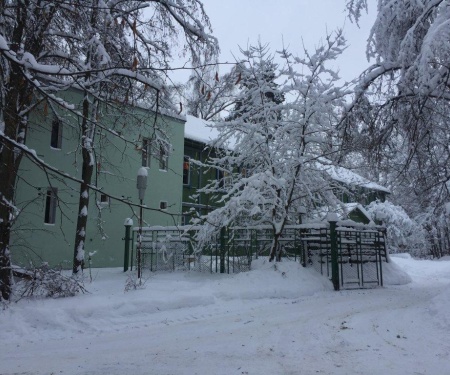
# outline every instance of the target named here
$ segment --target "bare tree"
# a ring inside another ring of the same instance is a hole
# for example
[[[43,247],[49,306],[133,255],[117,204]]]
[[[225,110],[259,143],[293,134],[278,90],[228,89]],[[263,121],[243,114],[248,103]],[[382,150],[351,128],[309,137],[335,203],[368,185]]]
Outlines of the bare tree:
[[[450,142],[448,124],[450,120],[450,48],[448,42],[450,35],[448,24],[450,17],[450,2],[446,0],[430,1],[426,0],[413,2],[392,0],[378,0],[377,17],[370,34],[367,47],[367,57],[373,59],[374,63],[355,80],[356,86],[354,98],[344,114],[340,129],[348,144],[352,144],[370,165],[372,173],[381,174],[392,187],[394,198],[405,207],[411,217],[416,217],[428,228],[432,241],[436,240],[436,232],[445,233],[437,227],[439,222],[447,224],[445,205],[450,199],[450,150],[447,146]],[[357,22],[363,10],[367,10],[368,4],[367,0],[351,0],[346,2],[350,16]],[[448,239],[443,238],[441,242],[448,243]]]
[[[204,67],[200,69],[196,69],[191,76],[187,84],[186,92],[187,112],[196,117],[206,120],[218,120],[225,115],[235,103],[236,95],[236,83],[239,77],[234,67],[230,72],[223,75],[219,75],[216,64],[216,69],[210,66]]]
[[[24,146],[33,110],[39,106],[54,112],[57,117],[62,118],[68,113],[79,118],[81,136],[82,168],[80,184],[79,212],[74,252],[74,273],[82,267],[84,260],[84,239],[92,178],[94,154],[93,143],[97,128],[109,130],[102,122],[101,112],[110,107],[117,111],[123,111],[124,106],[131,104],[145,105],[158,113],[161,107],[164,94],[164,77],[172,65],[171,52],[175,48],[189,54],[193,62],[209,60],[218,50],[216,39],[209,34],[210,24],[201,2],[197,0],[186,0],[174,2],[167,0],[133,1],[71,0],[56,1],[36,0],[1,0],[0,5],[0,251],[0,287],[2,298],[8,299],[11,292],[11,256],[9,248],[11,228],[18,212],[14,197],[20,163],[23,156],[34,158]],[[74,110],[73,105],[66,101],[64,93],[71,89],[81,90],[84,98],[81,111]],[[44,169],[52,169],[44,163],[38,163]]]

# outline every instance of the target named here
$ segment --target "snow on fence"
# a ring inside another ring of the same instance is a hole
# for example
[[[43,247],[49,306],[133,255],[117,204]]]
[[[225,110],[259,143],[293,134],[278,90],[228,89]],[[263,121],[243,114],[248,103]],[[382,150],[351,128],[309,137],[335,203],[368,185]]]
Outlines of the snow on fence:
[[[385,241],[385,228],[378,226],[361,224],[347,220],[334,223],[323,222],[312,224],[290,225],[286,226],[280,239],[282,257],[297,261],[306,267],[312,267],[322,274],[332,279],[335,289],[368,287],[382,284],[382,262],[387,261]],[[152,271],[171,270],[190,270],[221,273],[236,273],[250,270],[252,259],[268,256],[272,245],[273,233],[270,226],[223,228],[219,235],[211,239],[209,245],[200,249],[194,237],[199,228],[194,226],[177,226],[167,227],[155,226],[142,228],[141,249],[142,268]],[[138,227],[132,230],[131,268],[138,248]],[[335,250],[335,275],[333,280],[333,246]],[[128,264],[127,258],[124,264]]]

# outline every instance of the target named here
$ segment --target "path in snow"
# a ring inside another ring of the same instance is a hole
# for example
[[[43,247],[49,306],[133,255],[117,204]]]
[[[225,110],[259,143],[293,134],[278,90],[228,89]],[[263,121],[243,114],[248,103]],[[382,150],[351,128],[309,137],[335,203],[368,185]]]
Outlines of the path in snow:
[[[335,292],[324,290],[309,296],[288,299],[266,298],[218,298],[219,283],[239,288],[239,284],[232,284],[236,277],[210,280],[212,285],[204,290],[197,280],[175,280],[176,274],[161,276],[161,287],[172,288],[174,301],[183,297],[184,302],[158,310],[149,300],[147,304],[139,303],[148,291],[139,291],[125,294],[127,299],[135,300],[136,304],[127,303],[119,306],[117,300],[109,302],[120,314],[105,310],[107,303],[101,299],[102,308],[96,311],[90,303],[86,309],[91,316],[82,316],[83,306],[78,306],[79,321],[60,323],[62,329],[48,331],[44,325],[28,326],[31,340],[12,332],[9,343],[1,334],[0,374],[81,374],[85,375],[110,374],[187,374],[406,374],[450,374],[450,323],[436,318],[444,316],[441,309],[449,310],[450,262],[420,262],[409,259],[394,259],[413,276],[413,284],[394,286],[373,290],[360,290]],[[58,300],[38,304],[44,311],[47,304],[57,310]],[[270,278],[259,280],[259,288],[269,288]],[[157,284],[159,275],[148,283]],[[137,311],[146,305],[149,310]],[[96,296],[75,301],[90,300]],[[23,324],[30,324],[31,318]]]

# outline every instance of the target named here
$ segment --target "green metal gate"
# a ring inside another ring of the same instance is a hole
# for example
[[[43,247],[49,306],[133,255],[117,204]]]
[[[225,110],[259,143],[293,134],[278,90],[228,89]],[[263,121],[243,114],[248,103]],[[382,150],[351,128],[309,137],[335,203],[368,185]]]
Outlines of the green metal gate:
[[[348,221],[337,221],[324,228],[316,228],[304,229],[301,234],[301,239],[303,251],[306,255],[304,259],[304,265],[313,268],[332,281],[336,290],[342,289],[369,288],[383,285],[383,262],[387,261],[385,236],[386,232],[384,227],[359,224]],[[333,260],[333,249],[336,255]],[[333,235],[335,239],[333,244]]]
[[[376,229],[357,229],[349,227],[337,227],[338,260],[340,277],[340,284],[342,288],[366,288],[383,285],[383,275],[382,270],[383,260],[386,260],[386,254],[385,233],[382,228]]]

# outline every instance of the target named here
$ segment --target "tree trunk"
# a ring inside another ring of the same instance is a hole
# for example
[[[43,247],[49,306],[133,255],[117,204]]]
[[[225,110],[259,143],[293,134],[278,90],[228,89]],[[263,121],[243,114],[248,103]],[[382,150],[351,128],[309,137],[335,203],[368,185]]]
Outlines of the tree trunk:
[[[9,246],[10,244],[11,228],[15,217],[14,202],[15,186],[19,167],[22,156],[21,152],[5,139],[0,142],[0,294],[3,299],[8,300],[10,296],[12,283],[11,270],[11,258]],[[26,85],[20,77],[20,73],[16,69],[12,68],[10,76],[10,85],[4,100],[4,107],[2,111],[5,128],[4,132],[5,136],[20,143],[24,143],[27,124],[26,118],[20,117],[17,109],[20,104],[29,105],[31,94],[25,98],[20,94],[27,89]]]
[[[87,226],[89,199],[89,186],[92,178],[93,166],[88,165],[83,162],[82,173],[82,178],[84,182],[80,185],[80,189],[79,204],[75,240],[73,266],[73,273],[75,274],[84,268],[84,258],[85,242]],[[83,148],[83,159],[85,158],[84,154],[88,152]]]
[[[92,176],[94,168],[94,162],[92,145],[94,132],[93,129],[94,124],[89,119],[89,113],[90,107],[88,99],[85,97],[83,104],[82,142],[82,178],[83,182],[80,186],[79,204],[77,222],[74,246],[73,273],[76,274],[84,268],[84,257],[89,205],[89,187],[92,181]]]
[[[10,205],[13,201],[12,190],[11,192],[10,186],[14,184],[14,176],[15,174],[10,163],[12,152],[9,148],[2,143],[1,146],[3,149],[0,155],[0,294],[1,298],[8,300],[10,296],[12,283],[11,272],[11,261],[9,247],[11,228],[11,222],[12,210]]]
[[[14,211],[13,207],[14,201],[14,189],[17,173],[18,164],[15,159],[19,155],[15,155],[13,147],[5,142],[1,143],[2,150],[0,154],[0,289],[2,298],[8,300],[10,296],[12,283],[11,272],[11,260],[9,246],[12,223],[14,218]]]
[[[272,245],[271,252],[270,250],[269,262],[271,262],[275,259],[276,262],[280,262],[281,260],[281,251],[279,239],[281,237],[281,233],[274,233],[274,239]]]

